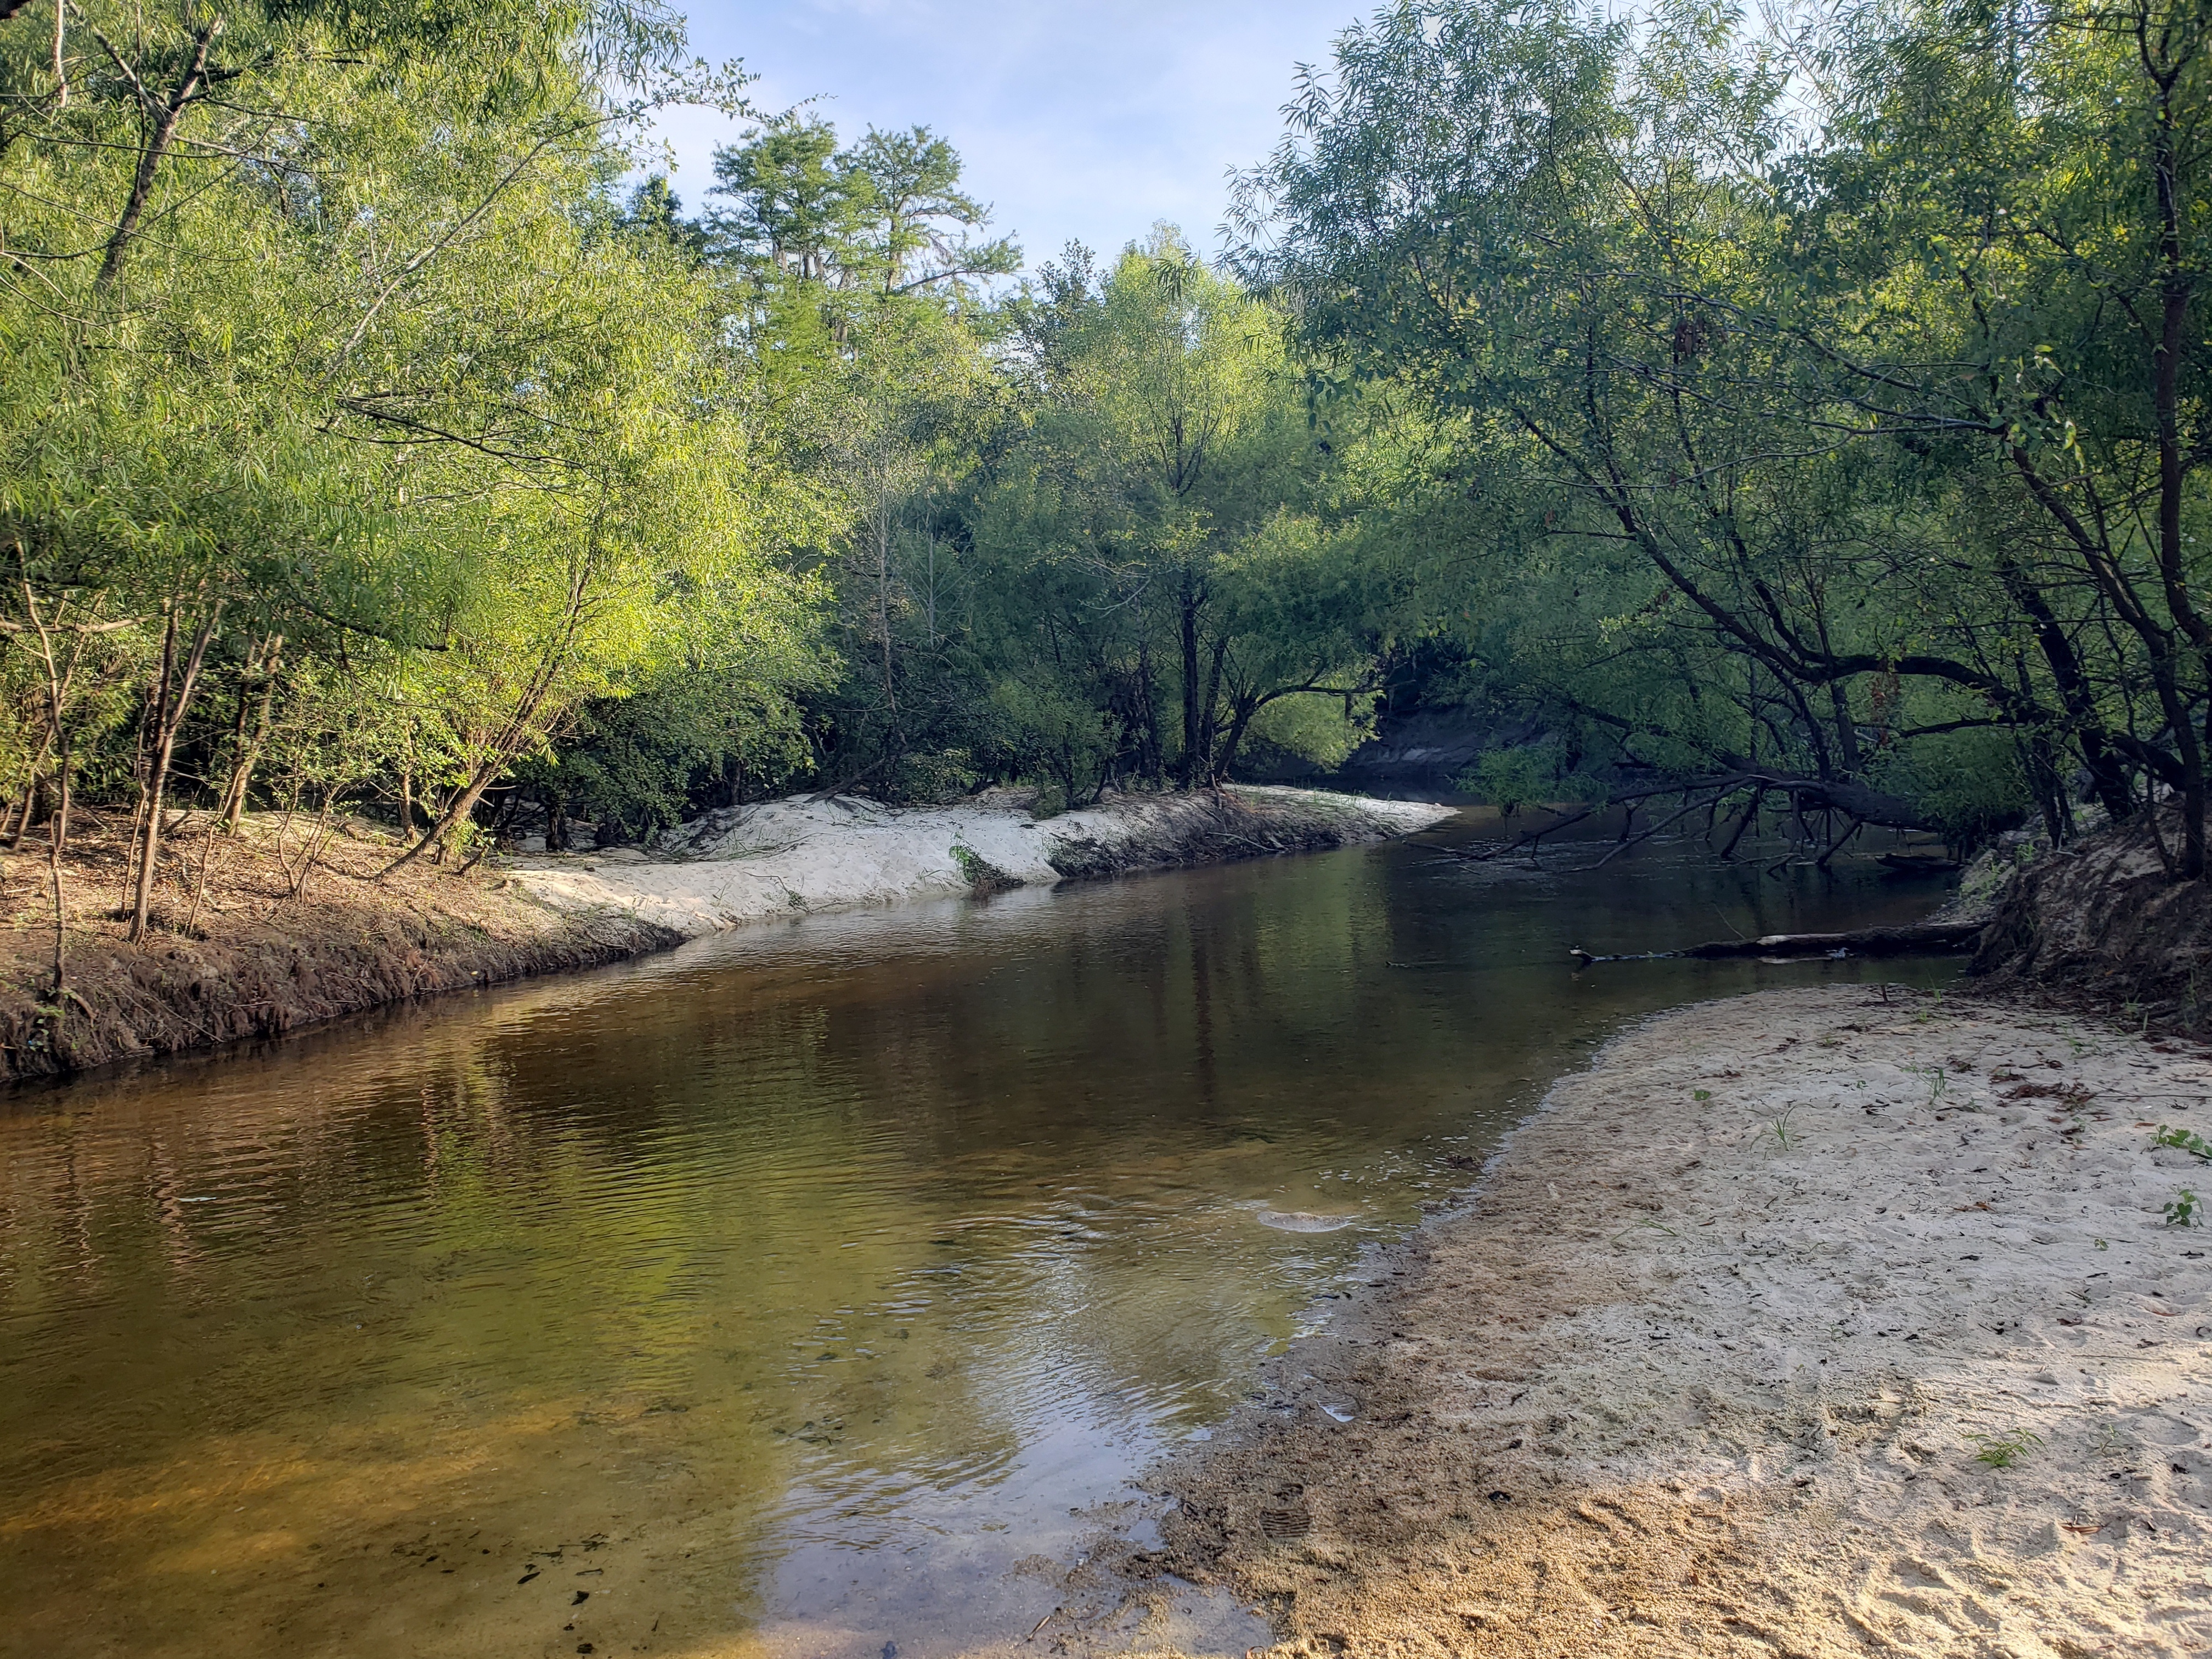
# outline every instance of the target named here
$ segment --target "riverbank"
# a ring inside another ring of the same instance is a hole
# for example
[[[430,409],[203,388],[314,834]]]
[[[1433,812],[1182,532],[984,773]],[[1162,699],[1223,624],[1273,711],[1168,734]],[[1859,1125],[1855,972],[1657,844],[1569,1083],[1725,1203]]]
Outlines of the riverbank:
[[[126,862],[120,835],[80,826],[65,866],[65,993],[59,1007],[49,1000],[55,935],[45,856],[30,849],[3,860],[9,924],[0,942],[0,1082],[54,1076],[114,1061],[282,1036],[334,1018],[410,999],[471,989],[536,974],[603,965],[680,943],[674,931],[618,912],[561,914],[536,901],[495,870],[453,873],[420,861],[375,881],[401,849],[395,834],[359,821],[331,828],[308,868],[304,830],[272,814],[250,816],[237,836],[207,837],[205,823],[182,823],[168,846],[148,940],[134,945],[115,906]]]
[[[65,876],[66,993],[58,1006],[48,1000],[55,935],[43,852],[30,847],[0,861],[0,893],[9,919],[0,951],[0,1083],[58,1074],[115,1061],[271,1036],[393,1002],[627,959],[746,922],[1023,884],[1373,842],[1411,833],[1449,816],[1452,809],[1295,790],[1237,788],[1192,795],[1130,796],[1041,822],[1029,816],[1026,797],[1003,791],[956,808],[893,809],[854,797],[775,801],[685,824],[655,849],[502,859],[457,872],[420,861],[383,876],[401,847],[394,832],[359,818],[324,827],[310,855],[306,821],[251,814],[237,836],[209,836],[205,818],[186,814],[167,836],[149,940],[132,945],[116,907],[126,863],[122,834],[88,821],[74,835]]]
[[[1609,1044],[1589,1071],[1558,1085],[1462,1206],[1380,1258],[1355,1302],[1273,1364],[1265,1398],[1164,1478],[1180,1504],[1134,1570],[1231,1584],[1274,1615],[1287,1655],[2201,1654],[2212,1648],[2212,1231],[2169,1224],[2167,1206],[2212,1191],[2212,1168],[2152,1139],[2161,1123],[2212,1137],[2212,1066],[2202,1051],[2014,1009],[1854,987],[1764,994],[1659,1017]]]
[[[1100,805],[1041,820],[1030,816],[1026,792],[997,790],[955,806],[893,808],[857,796],[795,797],[714,814],[669,832],[653,851],[526,855],[505,861],[515,881],[533,896],[561,912],[625,914],[690,937],[750,922],[939,896],[1379,842],[1412,834],[1454,816],[1450,807],[1279,787],[1238,786],[1186,793],[1114,795]]]

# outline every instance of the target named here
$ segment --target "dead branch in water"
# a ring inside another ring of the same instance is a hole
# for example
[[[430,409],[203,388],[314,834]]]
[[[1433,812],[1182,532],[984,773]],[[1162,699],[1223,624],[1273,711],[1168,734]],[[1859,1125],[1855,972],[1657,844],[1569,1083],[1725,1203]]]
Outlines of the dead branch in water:
[[[1571,946],[1568,953],[1580,968],[1598,963],[1681,958],[1850,956],[1884,957],[1911,954],[1963,952],[1975,948],[1985,924],[1979,922],[1926,923],[1842,932],[1770,934],[1754,939],[1711,941],[1678,950],[1623,955],[1598,955]]]
[[[1702,808],[1707,814],[1706,835],[1715,832],[1718,813],[1729,801],[1748,795],[1748,800],[1719,855],[1727,861],[1755,820],[1768,793],[1781,794],[1798,823],[1801,840],[1810,846],[1816,839],[1803,821],[1806,811],[1841,812],[1849,822],[1844,832],[1829,842],[1814,862],[1822,869],[1863,828],[1869,825],[1899,830],[1928,830],[1935,827],[1912,802],[1852,782],[1742,769],[1701,778],[1680,780],[1613,793],[1606,801],[1590,805],[1523,835],[1510,843],[1471,849],[1436,847],[1434,854],[1469,862],[1486,862],[1528,849],[1533,860],[1540,842],[1611,807],[1626,806],[1627,817],[1613,846],[1593,863],[1565,872],[1599,869],[1622,852],[1645,843]],[[1680,796],[1681,808],[1639,829],[1635,826],[1636,811],[1646,803],[1668,796]],[[1770,868],[1777,872],[1799,856],[1794,851]]]

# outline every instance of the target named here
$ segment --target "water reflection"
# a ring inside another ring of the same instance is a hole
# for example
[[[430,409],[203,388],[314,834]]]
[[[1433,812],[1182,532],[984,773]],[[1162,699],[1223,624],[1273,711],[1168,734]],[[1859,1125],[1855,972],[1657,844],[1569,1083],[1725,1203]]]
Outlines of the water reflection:
[[[490,993],[216,1061],[185,1062],[21,1096],[0,1115],[0,1562],[17,1591],[11,1636],[40,1654],[679,1652],[928,1655],[1029,1626],[1054,1594],[1021,1559],[1073,1547],[1074,1518],[1158,1449],[1214,1420],[1368,1240],[1399,1231],[1593,1041],[1643,1010],[1859,967],[1650,963],[1572,976],[1565,945],[1604,951],[1922,910],[1929,896],[1853,876],[1770,880],[1650,853],[1583,877],[1471,869],[1413,848],[1338,854],[757,929],[630,968]]]

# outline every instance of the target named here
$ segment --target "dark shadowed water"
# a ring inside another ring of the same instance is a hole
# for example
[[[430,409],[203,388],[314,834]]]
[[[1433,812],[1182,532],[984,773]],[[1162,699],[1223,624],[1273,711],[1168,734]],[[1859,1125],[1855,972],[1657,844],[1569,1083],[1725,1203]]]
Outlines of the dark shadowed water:
[[[1939,981],[1947,965],[1644,963],[1572,974],[1563,954],[1917,915],[1937,895],[1862,873],[1772,878],[1651,848],[1594,874],[1539,876],[1464,866],[1411,844],[766,927],[628,968],[463,998],[268,1048],[17,1095],[0,1114],[0,1650],[47,1656],[781,1654],[921,1658],[1025,1632],[1055,1604],[1038,1562],[1068,1552],[1158,1449],[1206,1431],[1370,1242],[1400,1233],[1596,1042],[1633,1016],[1692,1000],[1834,976]]]

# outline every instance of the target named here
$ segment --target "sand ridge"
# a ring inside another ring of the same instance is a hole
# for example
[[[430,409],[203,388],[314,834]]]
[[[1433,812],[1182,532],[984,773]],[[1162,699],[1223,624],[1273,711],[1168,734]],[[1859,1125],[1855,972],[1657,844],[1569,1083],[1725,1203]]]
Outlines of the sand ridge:
[[[1617,1038],[1589,1072],[1559,1084],[1461,1206],[1389,1254],[1327,1330],[1293,1346],[1231,1429],[1162,1474],[1180,1505],[1132,1570],[1233,1584],[1276,1617],[1283,1654],[2205,1655],[2212,1638],[2212,1229],[2170,1225],[2163,1207],[2190,1188],[2212,1197],[2212,1166],[2152,1140],[2160,1123],[2212,1136],[2212,1062],[2082,1022],[1857,986],[1764,994],[1672,1012]]]

